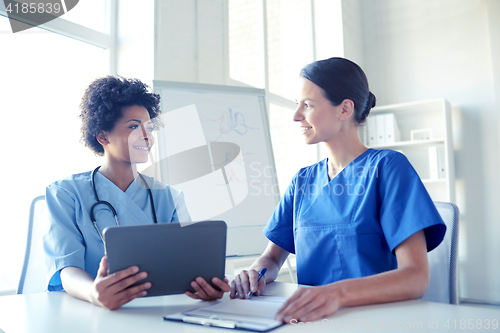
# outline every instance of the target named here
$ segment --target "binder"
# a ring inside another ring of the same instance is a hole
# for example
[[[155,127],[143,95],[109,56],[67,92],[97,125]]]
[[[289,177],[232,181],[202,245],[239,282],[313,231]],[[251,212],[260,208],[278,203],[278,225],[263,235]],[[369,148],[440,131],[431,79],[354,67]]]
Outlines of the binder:
[[[443,144],[438,146],[433,146],[429,147],[429,159],[430,175],[430,179],[446,179],[445,153]]]
[[[446,177],[445,157],[445,151],[444,146],[440,145],[442,146],[437,146],[437,152],[438,172],[438,178],[441,179],[445,179]]]
[[[162,320],[167,320],[178,321],[190,324],[251,331],[260,332],[266,332],[285,324],[274,319],[274,315],[281,306],[287,299],[286,297],[266,296],[260,296],[249,299],[224,299],[213,304],[191,310],[164,316]]]
[[[374,118],[370,117],[367,120],[367,128],[368,140],[368,144],[369,146],[373,146],[377,144],[377,140],[376,121],[376,116],[372,117]]]
[[[386,138],[385,119],[385,115],[381,114],[383,115],[375,115],[376,127],[377,141],[377,145],[385,144],[386,142]]]
[[[358,132],[361,142],[365,145],[371,145],[369,144],[368,131],[368,127],[366,122],[365,124],[358,127]]]
[[[429,154],[429,161],[430,175],[430,179],[431,179],[435,180],[439,178],[438,173],[438,163],[437,152],[437,148],[436,146],[432,146],[428,148]]]
[[[394,143],[400,141],[400,132],[397,123],[395,115],[393,113],[389,113],[384,115],[385,133],[385,142],[388,143]]]

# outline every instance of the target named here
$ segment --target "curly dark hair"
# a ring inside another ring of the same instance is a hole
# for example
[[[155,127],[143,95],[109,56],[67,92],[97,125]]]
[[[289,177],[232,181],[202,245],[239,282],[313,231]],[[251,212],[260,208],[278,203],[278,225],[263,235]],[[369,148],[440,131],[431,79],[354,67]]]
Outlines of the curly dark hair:
[[[148,86],[137,79],[128,79],[118,76],[107,76],[95,80],[88,86],[82,98],[80,105],[80,117],[82,121],[81,130],[82,135],[81,141],[97,155],[104,156],[104,150],[101,144],[97,140],[96,136],[102,131],[112,131],[117,123],[123,116],[122,110],[125,107],[137,105],[146,108],[149,114],[156,126],[161,125],[158,117],[161,113],[160,108],[160,96],[152,92]]]

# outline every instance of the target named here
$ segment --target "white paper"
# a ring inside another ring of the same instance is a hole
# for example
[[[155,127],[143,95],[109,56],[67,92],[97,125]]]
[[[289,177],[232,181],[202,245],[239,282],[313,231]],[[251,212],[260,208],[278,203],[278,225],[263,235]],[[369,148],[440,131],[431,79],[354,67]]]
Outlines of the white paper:
[[[215,304],[173,315],[167,316],[172,319],[178,319],[187,316],[191,318],[216,318],[219,320],[229,322],[237,322],[237,328],[241,328],[258,331],[265,331],[283,324],[273,318],[282,304],[289,298],[284,297],[268,296],[260,296],[249,299],[236,299],[220,301]]]

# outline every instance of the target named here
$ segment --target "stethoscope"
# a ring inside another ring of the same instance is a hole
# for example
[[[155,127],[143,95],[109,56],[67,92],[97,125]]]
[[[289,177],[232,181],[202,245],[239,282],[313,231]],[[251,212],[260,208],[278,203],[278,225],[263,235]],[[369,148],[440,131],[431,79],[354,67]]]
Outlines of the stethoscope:
[[[97,193],[95,183],[95,175],[101,166],[99,166],[92,171],[91,178],[91,182],[96,200],[96,201],[91,208],[90,212],[90,216],[91,220],[101,239],[104,243],[103,237],[97,225],[96,220],[94,216],[94,211],[95,207],[101,204],[106,205],[111,211],[115,219],[117,227],[119,226],[119,222],[116,211],[112,205],[109,202],[100,200]],[[154,223],[157,223],[157,220],[153,198],[151,190],[148,184],[140,173],[138,174],[142,181],[145,185],[147,189],[150,200]]]

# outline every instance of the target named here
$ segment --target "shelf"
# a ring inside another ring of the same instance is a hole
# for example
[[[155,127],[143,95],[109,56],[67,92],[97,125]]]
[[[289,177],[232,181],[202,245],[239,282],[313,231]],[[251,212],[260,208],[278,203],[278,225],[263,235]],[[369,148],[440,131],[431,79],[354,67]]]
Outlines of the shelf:
[[[440,110],[449,103],[445,99],[440,98],[428,100],[405,103],[394,104],[383,106],[378,106],[373,108],[370,113],[386,113],[395,111],[401,114],[407,112],[412,113],[414,112],[419,113],[431,111]]]
[[[434,144],[444,144],[446,140],[442,139],[433,139],[429,140],[421,140],[405,141],[401,141],[397,142],[378,145],[370,146],[367,147],[369,148],[379,149],[382,148],[393,148],[409,146],[427,145]]]
[[[448,181],[447,180],[446,178],[442,178],[440,179],[421,179],[424,184],[440,184],[440,183],[444,184]]]
[[[0,289],[0,296],[15,295],[17,291],[17,289]]]
[[[451,132],[451,106],[444,98],[406,103],[387,105],[373,108],[367,119],[367,124],[359,129],[360,138],[369,148],[394,150],[403,153],[419,176],[432,199],[436,201],[455,202],[455,186],[454,155]],[[394,142],[368,145],[369,134],[372,130],[371,137],[383,137],[389,134],[400,141]],[[431,134],[429,140],[412,140],[412,131],[423,129],[429,130]],[[445,170],[444,178],[430,178],[435,174],[437,166],[441,170]],[[430,154],[429,149],[435,146],[440,153],[435,156]],[[381,125],[382,132],[378,133],[377,129]],[[393,116],[379,117],[386,114],[391,114]]]

